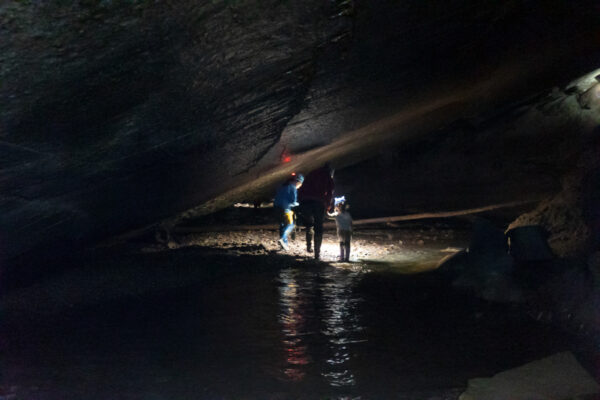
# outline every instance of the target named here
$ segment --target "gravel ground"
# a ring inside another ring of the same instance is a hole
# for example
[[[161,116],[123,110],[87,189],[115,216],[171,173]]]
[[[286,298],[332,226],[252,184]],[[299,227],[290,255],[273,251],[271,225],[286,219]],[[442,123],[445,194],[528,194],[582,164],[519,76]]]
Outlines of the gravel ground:
[[[441,259],[465,248],[468,242],[468,232],[453,228],[446,224],[432,222],[402,226],[385,226],[362,228],[353,233],[350,262],[358,263],[383,263],[407,268],[407,273],[430,269],[437,266]],[[311,258],[313,254],[306,251],[305,230],[298,227],[295,240],[291,238],[288,252],[283,250],[278,243],[278,235],[276,231],[270,230],[205,232],[179,235],[167,244],[170,249],[201,246],[221,250],[231,254],[261,255],[278,253],[303,258]],[[321,251],[321,262],[339,262],[339,244],[335,230],[325,230]],[[164,245],[153,244],[142,247],[143,252],[164,251]]]

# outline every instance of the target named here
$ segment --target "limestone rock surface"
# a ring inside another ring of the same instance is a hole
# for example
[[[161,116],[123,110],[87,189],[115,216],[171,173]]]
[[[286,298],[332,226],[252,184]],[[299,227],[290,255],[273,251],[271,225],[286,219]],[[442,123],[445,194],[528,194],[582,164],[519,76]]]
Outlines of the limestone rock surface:
[[[467,391],[460,396],[458,400],[546,400],[550,399],[561,400],[566,400],[585,395],[596,394],[600,391],[600,387],[570,352],[564,352],[500,373],[491,378],[481,378],[470,380]]]
[[[534,94],[593,69],[595,46],[589,39],[597,27],[592,12],[594,1],[539,2],[534,8],[519,1],[490,4],[466,0],[398,3],[392,0],[375,2],[356,0],[259,1],[255,0],[168,1],[144,0],[118,1],[8,0],[0,3],[0,260],[4,267],[22,255],[37,255],[38,261],[107,237],[152,224],[214,199],[217,195],[248,182],[279,164],[284,153],[294,155],[324,146],[365,125],[420,104],[426,106],[418,121],[408,119],[386,134],[385,140],[402,141],[407,132],[423,134],[463,116],[466,108],[473,116]],[[352,154],[337,154],[346,166],[377,154],[376,149],[354,145]]]

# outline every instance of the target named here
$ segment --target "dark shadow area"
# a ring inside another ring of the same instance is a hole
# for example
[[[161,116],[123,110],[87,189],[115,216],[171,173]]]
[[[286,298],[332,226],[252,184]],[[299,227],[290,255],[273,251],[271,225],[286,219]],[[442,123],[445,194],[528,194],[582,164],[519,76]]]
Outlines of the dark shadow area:
[[[282,254],[242,255],[217,248],[191,248],[146,253],[108,252],[83,261],[80,268],[68,270],[35,286],[10,292],[3,300],[4,321],[2,326],[3,384],[11,384],[20,398],[40,397],[48,400],[73,398],[102,399],[114,398],[281,399],[350,398],[456,399],[470,377],[489,375],[556,352],[572,348],[572,340],[549,325],[534,321],[521,307],[490,303],[455,290],[441,273],[402,275],[392,269],[359,263],[325,263]],[[241,246],[237,250],[255,252],[257,246]]]

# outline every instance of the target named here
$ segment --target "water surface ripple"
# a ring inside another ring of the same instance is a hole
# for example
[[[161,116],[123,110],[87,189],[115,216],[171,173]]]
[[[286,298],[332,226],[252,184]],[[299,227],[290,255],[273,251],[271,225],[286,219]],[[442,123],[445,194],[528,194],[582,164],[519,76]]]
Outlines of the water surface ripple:
[[[159,281],[155,291],[78,306],[50,314],[38,314],[33,304],[29,314],[6,313],[0,334],[3,357],[0,395],[14,394],[19,398],[46,400],[85,399],[345,399],[450,399],[470,378],[489,375],[565,348],[564,338],[547,328],[534,322],[507,306],[491,305],[455,291],[434,274],[401,275],[388,268],[379,270],[358,264],[318,264],[291,259],[273,266],[273,258],[233,259],[186,285],[161,290]],[[184,260],[192,264],[201,262],[192,257]],[[70,290],[67,282],[60,289]]]

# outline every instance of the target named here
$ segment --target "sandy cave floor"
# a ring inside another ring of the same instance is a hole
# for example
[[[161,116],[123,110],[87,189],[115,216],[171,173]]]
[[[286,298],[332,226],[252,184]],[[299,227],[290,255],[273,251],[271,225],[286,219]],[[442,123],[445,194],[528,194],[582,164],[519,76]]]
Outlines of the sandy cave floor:
[[[379,263],[392,265],[402,269],[407,273],[419,272],[436,267],[441,260],[467,247],[468,243],[468,232],[453,228],[449,224],[438,222],[427,222],[420,224],[409,224],[401,226],[383,225],[357,229],[353,235],[350,263]],[[299,226],[296,230],[295,240],[290,238],[290,248],[287,252],[278,245],[278,235],[276,231],[264,229],[251,231],[241,231],[225,230],[218,232],[208,232],[177,235],[167,244],[170,249],[199,246],[221,250],[231,254],[263,255],[276,253],[289,255],[300,258],[312,258],[313,254],[306,251],[305,229]],[[325,230],[321,251],[321,262],[339,262],[339,244],[335,230]],[[163,251],[164,245],[154,244],[142,247],[141,251],[146,252]]]

